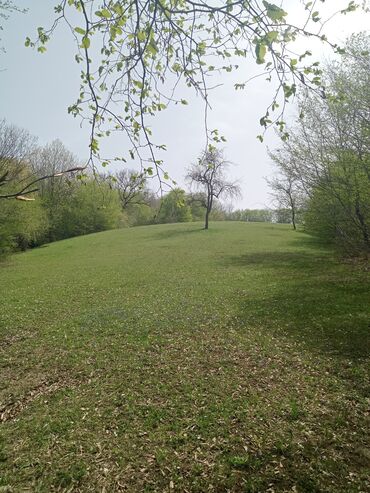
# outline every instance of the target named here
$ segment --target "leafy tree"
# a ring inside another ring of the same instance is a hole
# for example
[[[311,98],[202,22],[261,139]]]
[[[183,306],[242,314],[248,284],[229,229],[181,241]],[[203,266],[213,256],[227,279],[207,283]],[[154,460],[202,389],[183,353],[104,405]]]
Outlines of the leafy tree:
[[[7,124],[5,120],[0,120],[0,196],[7,197],[15,195],[17,187],[22,187],[24,182],[32,178],[32,171],[27,163],[28,156],[34,151],[36,143],[36,139],[28,132],[13,125]],[[31,207],[27,209],[26,204],[21,204],[20,201],[0,200],[0,257],[18,248],[24,249],[30,243],[35,241],[36,234],[45,229],[45,219],[39,204]]]
[[[159,208],[159,199],[151,196],[150,200],[146,203],[130,204],[124,212],[126,221],[125,220],[126,225],[131,226],[137,226],[153,224],[156,222],[156,219]]]
[[[276,93],[260,122],[263,129],[275,124],[285,134],[285,124],[282,118],[285,104],[296,92],[299,85],[303,85],[322,94],[321,71],[308,49],[294,55],[290,46],[300,38],[315,37],[332,46],[335,51],[341,49],[330,43],[322,33],[323,20],[316,1],[301,1],[301,25],[290,24],[287,8],[265,0],[240,0],[221,2],[182,0],[88,0],[62,0],[55,8],[56,18],[50,29],[39,28],[36,42],[27,37],[26,46],[36,46],[40,52],[45,52],[47,43],[60,23],[66,23],[76,42],[76,60],[81,66],[81,85],[78,99],[68,108],[71,114],[89,121],[91,125],[90,148],[90,164],[100,159],[104,164],[108,162],[100,152],[100,139],[118,131],[125,132],[129,143],[126,156],[119,156],[125,161],[129,156],[141,160],[143,171],[150,175],[156,172],[160,178],[168,179],[155,152],[165,146],[155,142],[150,124],[151,118],[171,104],[187,104],[180,89],[187,86],[202,96],[206,113],[208,109],[212,75],[236,70],[244,58],[252,57],[261,68],[261,74],[275,85]],[[355,1],[343,1],[338,10],[345,14],[357,8]],[[207,139],[216,143],[225,139],[216,130],[206,129]],[[235,85],[235,89],[243,89],[247,83],[244,73]]]
[[[35,177],[48,177],[38,183],[38,194],[48,219],[48,230],[45,238],[40,238],[40,242],[51,241],[58,239],[60,235],[58,230],[60,222],[60,214],[64,213],[65,208],[76,188],[71,185],[70,179],[76,175],[73,172],[68,174],[68,179],[61,180],[59,173],[65,174],[63,171],[69,168],[79,168],[79,164],[77,159],[64,145],[60,140],[54,140],[53,142],[42,147],[36,148],[29,157],[29,161]]]
[[[168,193],[162,198],[158,216],[158,220],[160,223],[164,223],[187,222],[192,221],[191,209],[187,202],[186,195],[185,191],[179,188],[176,188]]]
[[[202,221],[204,218],[204,208],[203,204],[206,202],[206,198],[204,193],[200,192],[196,192],[198,193],[193,193],[187,194],[186,200],[191,210],[191,214],[193,219],[193,221]]]
[[[20,249],[24,250],[29,246],[35,244],[39,235],[44,234],[47,227],[47,218],[39,202],[25,203],[24,201],[2,200],[0,203],[0,258],[5,256],[9,253],[14,250]],[[10,179],[3,182],[8,193],[12,193],[13,178],[19,182],[28,178],[30,174],[30,170],[25,163],[21,163],[16,161],[12,161],[8,158],[4,159],[0,159],[0,169],[3,176],[11,177]]]
[[[230,163],[226,161],[223,156],[222,151],[213,148],[203,152],[197,163],[192,165],[187,174],[187,178],[194,187],[202,192],[199,196],[200,202],[205,209],[205,225],[204,229],[208,229],[209,225],[209,217],[215,201],[221,197],[235,198],[240,196],[240,187],[232,182],[226,180],[225,173]]]
[[[290,139],[282,143],[280,149],[274,153],[275,162],[284,175],[293,177],[301,192],[305,194],[308,200],[307,227],[321,236],[354,253],[370,251],[370,200],[368,192],[370,186],[370,36],[363,34],[350,37],[341,62],[332,62],[327,65],[325,74],[328,96],[325,100],[319,99],[307,93],[301,98],[300,105],[301,118],[297,120],[295,127],[290,133]]]
[[[359,161],[357,156],[343,156],[343,161],[331,163],[328,167],[329,177],[322,177],[317,186],[313,189],[308,202],[308,208],[306,216],[306,229],[326,241],[334,243],[350,254],[355,254],[364,252],[370,253],[370,188],[369,177],[364,170],[363,163]]]
[[[119,227],[122,216],[121,209],[117,192],[111,189],[107,183],[91,178],[79,183],[73,182],[68,201],[65,201],[60,209],[57,217],[54,231],[56,236],[55,239],[61,239],[112,229]]]

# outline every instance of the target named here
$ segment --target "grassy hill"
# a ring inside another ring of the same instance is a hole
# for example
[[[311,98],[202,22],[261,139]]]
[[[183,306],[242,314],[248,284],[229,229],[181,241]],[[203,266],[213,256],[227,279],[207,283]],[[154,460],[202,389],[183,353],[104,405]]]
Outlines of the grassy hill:
[[[294,233],[287,226],[244,223],[213,223],[209,232],[202,231],[200,223],[142,227],[108,232],[63,241],[11,257],[7,264],[1,265],[0,322],[0,492],[34,492],[71,491],[80,492],[263,492],[267,491],[328,492],[356,492],[368,489],[366,466],[369,461],[366,414],[367,356],[369,337],[369,280],[365,269],[338,261],[333,253],[315,245],[304,233]]]

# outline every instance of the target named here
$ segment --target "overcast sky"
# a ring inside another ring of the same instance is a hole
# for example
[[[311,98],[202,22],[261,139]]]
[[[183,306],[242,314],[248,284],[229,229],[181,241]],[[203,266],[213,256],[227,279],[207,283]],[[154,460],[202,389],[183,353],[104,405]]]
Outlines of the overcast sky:
[[[57,2],[49,0],[19,0],[16,4],[29,9],[26,14],[13,14],[4,25],[1,42],[6,48],[6,54],[0,54],[0,117],[27,129],[39,139],[41,145],[58,138],[83,161],[88,154],[88,128],[80,128],[79,121],[67,114],[67,108],[76,98],[79,88],[79,67],[74,60],[75,48],[69,32],[65,28],[59,29],[49,46],[47,52],[42,55],[24,47],[25,36],[33,36],[37,27],[50,25],[53,18],[53,7]],[[239,179],[244,198],[233,205],[238,207],[259,208],[269,204],[269,191],[263,178],[272,174],[273,169],[268,157],[266,147],[274,148],[278,142],[272,131],[267,134],[263,145],[255,137],[260,133],[259,120],[272,98],[273,87],[260,79],[250,83],[243,92],[233,90],[234,75],[220,79],[222,86],[214,90],[211,97],[210,128],[217,128],[228,138],[224,148],[226,158],[236,164],[229,172],[234,179]],[[173,107],[163,112],[155,122],[155,132],[158,142],[167,144],[165,166],[172,178],[183,186],[186,167],[195,160],[204,146],[203,105],[201,99],[194,96],[190,98],[190,106]],[[370,18],[362,12],[335,18],[324,30],[334,42],[343,42],[350,33],[368,29]],[[249,61],[239,71],[238,80],[247,79],[256,69],[254,62]],[[113,140],[109,144],[111,156],[123,154],[126,142]],[[310,44],[306,39],[304,49],[313,49],[318,60],[328,56],[320,44]],[[282,3],[285,9],[298,17],[300,0],[287,0]],[[339,8],[348,4],[345,0],[327,0],[327,9]],[[293,115],[293,107],[288,112]]]

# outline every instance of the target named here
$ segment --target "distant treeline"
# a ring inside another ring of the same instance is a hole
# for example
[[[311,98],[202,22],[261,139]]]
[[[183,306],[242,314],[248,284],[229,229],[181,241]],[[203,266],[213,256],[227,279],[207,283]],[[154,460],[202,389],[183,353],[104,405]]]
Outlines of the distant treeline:
[[[117,228],[163,223],[203,221],[205,212],[203,193],[190,194],[178,187],[159,197],[148,188],[145,175],[133,171],[123,170],[114,174],[74,173],[58,176],[64,170],[78,167],[79,163],[73,154],[58,140],[42,147],[36,145],[36,140],[26,131],[2,121],[0,127],[0,195],[10,195],[20,189],[23,184],[41,177],[51,176],[37,183],[37,192],[23,196],[20,201],[13,198],[4,198],[0,200],[0,257],[9,253],[76,236]],[[272,211],[268,210],[241,210],[233,211],[216,201],[211,212],[210,220],[228,220],[290,223],[289,210]]]
[[[125,170],[113,174],[97,175],[91,172],[75,173],[59,176],[64,170],[78,167],[79,163],[73,154],[58,140],[42,147],[36,145],[36,139],[26,131],[4,121],[0,121],[0,197],[0,244],[0,256],[4,257],[8,253],[71,237],[117,228],[161,223],[182,222],[204,220],[204,209],[201,194],[186,194],[183,190],[176,188],[160,198],[148,188],[146,179],[143,174]],[[17,192],[26,184],[45,176],[51,177],[38,182],[36,192],[21,196],[19,200],[5,197]],[[215,220],[226,219],[227,215],[222,206],[217,203],[214,207],[211,218]]]
[[[279,209],[251,209],[237,210],[226,213],[225,218],[227,220],[235,221],[258,222],[278,223],[287,224],[292,224],[291,214],[291,210],[288,208],[281,208]],[[301,218],[298,216],[298,223],[301,222]]]

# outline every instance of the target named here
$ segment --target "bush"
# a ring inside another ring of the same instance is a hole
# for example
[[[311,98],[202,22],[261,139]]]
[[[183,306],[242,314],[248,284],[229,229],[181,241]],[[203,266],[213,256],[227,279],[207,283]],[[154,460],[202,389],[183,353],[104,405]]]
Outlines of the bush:
[[[40,202],[35,201],[26,203],[17,201],[12,199],[0,201],[0,257],[4,257],[12,251],[19,250],[24,250],[30,246],[36,245],[40,236],[45,233],[47,226],[47,221],[45,213],[42,208]]]
[[[356,254],[363,252],[370,253],[369,235],[370,231],[370,196],[369,179],[367,173],[367,164],[352,155],[348,155],[330,166],[330,172],[315,188],[308,202],[308,208],[305,217],[305,226],[307,231],[315,234],[325,241],[336,245],[349,253]]]
[[[105,183],[98,182],[93,179],[83,183],[74,183],[71,188],[71,193],[68,199],[60,207],[54,219],[53,230],[54,236],[56,240],[112,229],[119,227],[122,217],[122,212],[117,192],[113,190]]]
[[[180,189],[175,189],[170,192],[162,199],[160,208],[158,216],[158,221],[162,223],[189,222],[192,221],[192,217],[191,210],[189,206],[186,202],[186,194],[184,190]]]

